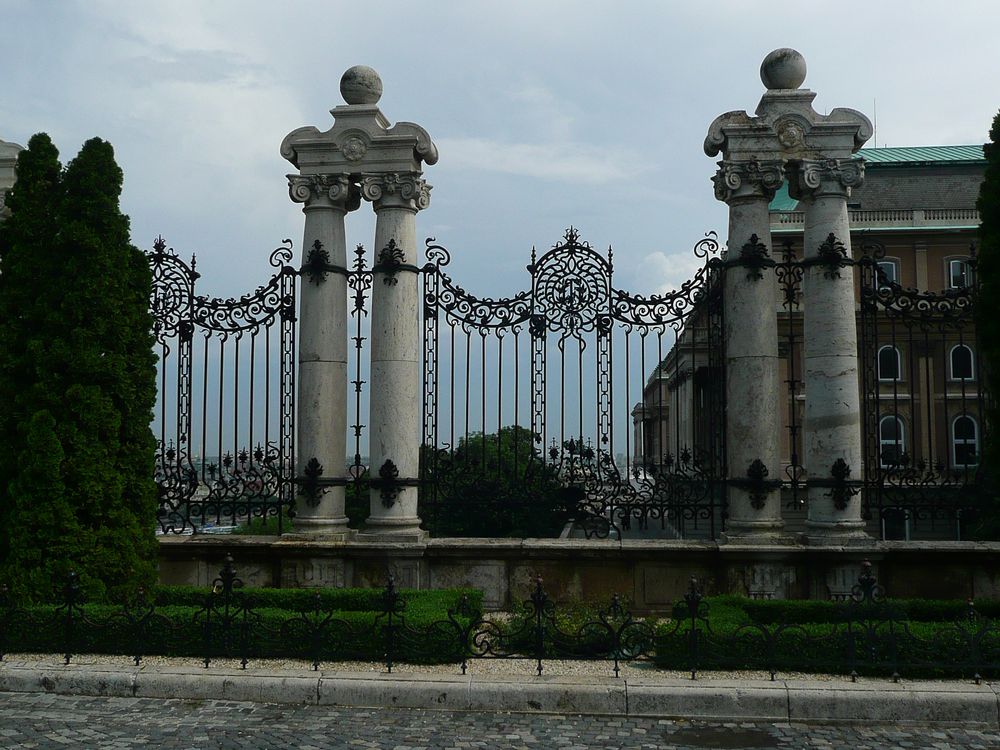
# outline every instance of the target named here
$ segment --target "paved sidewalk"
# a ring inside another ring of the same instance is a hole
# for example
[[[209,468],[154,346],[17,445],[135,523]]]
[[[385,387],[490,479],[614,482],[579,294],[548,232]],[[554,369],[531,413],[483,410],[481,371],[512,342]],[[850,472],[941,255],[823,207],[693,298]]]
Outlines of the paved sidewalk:
[[[166,749],[320,750],[698,750],[721,747],[730,750],[985,750],[1000,747],[1000,732],[960,728],[838,726],[781,722],[696,722],[661,719],[483,712],[450,712],[392,708],[366,709],[305,705],[297,706],[216,701],[199,702],[135,698],[99,698],[34,694],[0,694],[0,748],[85,748],[89,750],[120,750],[140,747]]]
[[[55,665],[51,662],[11,661],[0,663],[0,693],[47,693],[64,695],[248,702],[269,704],[430,709],[435,710],[599,715],[604,716],[700,719],[715,721],[830,722],[894,725],[917,724],[1000,730],[1000,684],[961,682],[893,682],[881,680],[779,680],[775,681],[702,679],[696,681],[650,676],[614,678],[595,677],[397,674],[259,668],[251,670],[204,668],[191,664],[127,666],[103,664]]]

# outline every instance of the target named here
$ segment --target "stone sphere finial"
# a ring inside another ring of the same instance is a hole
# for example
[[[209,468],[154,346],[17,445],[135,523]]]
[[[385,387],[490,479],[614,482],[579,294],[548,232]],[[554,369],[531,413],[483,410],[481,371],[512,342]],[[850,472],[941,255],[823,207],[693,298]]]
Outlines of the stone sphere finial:
[[[340,82],[340,92],[346,103],[352,105],[372,105],[377,104],[381,97],[383,90],[382,82],[378,73],[372,67],[361,65],[350,67],[343,75]]]
[[[764,58],[760,68],[760,78],[768,90],[789,89],[796,89],[800,87],[806,78],[806,63],[804,57],[796,50],[789,48],[781,48],[773,51]]]

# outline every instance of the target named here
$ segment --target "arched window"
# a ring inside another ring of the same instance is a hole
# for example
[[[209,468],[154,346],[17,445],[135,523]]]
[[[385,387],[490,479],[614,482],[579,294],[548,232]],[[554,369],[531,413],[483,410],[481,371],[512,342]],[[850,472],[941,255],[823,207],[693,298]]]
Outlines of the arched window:
[[[978,433],[978,425],[973,417],[966,415],[960,415],[952,422],[952,448],[953,466],[974,466],[978,464],[979,458]]]
[[[881,289],[887,286],[886,282],[899,283],[899,262],[895,259],[887,258],[877,262],[877,266],[881,274],[878,275],[876,281]]]
[[[972,269],[967,259],[952,259],[948,261],[948,273],[949,287],[952,289],[960,289],[972,286]]]
[[[950,353],[950,376],[952,380],[970,380],[974,379],[974,362],[972,349],[964,344],[953,346]]]
[[[887,345],[881,347],[878,352],[877,362],[878,372],[878,379],[882,381],[895,381],[901,379],[901,368],[899,351],[893,346]]]
[[[900,417],[893,415],[888,415],[881,418],[879,424],[880,464],[883,468],[896,467],[902,463],[905,452],[905,430],[903,421]]]

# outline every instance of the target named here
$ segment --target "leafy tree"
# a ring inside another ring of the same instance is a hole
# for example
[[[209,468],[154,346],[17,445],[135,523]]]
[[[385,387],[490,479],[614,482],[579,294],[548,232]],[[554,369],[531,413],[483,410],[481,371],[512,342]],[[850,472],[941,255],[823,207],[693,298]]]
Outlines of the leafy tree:
[[[144,255],[129,242],[129,223],[118,207],[123,176],[108,142],[90,139],[63,172],[48,136],[35,135],[19,158],[16,183],[9,201],[12,217],[0,227],[0,394],[7,406],[0,421],[0,454],[17,458],[0,465],[0,504],[3,508],[0,574],[17,589],[34,598],[50,598],[70,568],[77,570],[86,593],[95,599],[133,585],[151,585],[155,580],[155,487],[152,480],[155,443],[150,427],[156,389],[151,318],[148,309],[151,278]]]
[[[421,456],[422,474],[430,482],[422,490],[421,516],[425,528],[436,536],[507,537],[550,537],[558,535],[578,504],[581,490],[565,482],[553,464],[548,462],[537,447],[531,430],[518,426],[507,426],[492,434],[475,433],[461,439],[454,450],[434,450],[425,446]]]

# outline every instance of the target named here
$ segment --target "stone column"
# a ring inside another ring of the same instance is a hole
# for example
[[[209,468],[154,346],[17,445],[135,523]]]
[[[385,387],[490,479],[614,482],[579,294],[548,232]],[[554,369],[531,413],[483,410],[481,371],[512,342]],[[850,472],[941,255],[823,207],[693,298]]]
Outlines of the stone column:
[[[728,541],[761,542],[778,541],[783,527],[780,497],[780,411],[777,407],[778,395],[782,393],[778,370],[778,338],[775,305],[778,298],[777,279],[773,270],[768,205],[784,178],[781,160],[751,161],[724,160],[714,179],[716,197],[729,205],[729,236],[724,283],[724,325],[726,373],[726,441],[729,487],[729,514],[726,535]]]
[[[805,211],[804,258],[808,264],[803,279],[803,297],[805,301],[803,347],[806,402],[803,423],[803,464],[808,476],[807,542],[814,544],[843,544],[866,539],[858,489],[863,469],[854,272],[851,257],[850,230],[847,203],[851,187],[863,183],[863,160],[849,159],[803,159],[790,168],[790,193],[803,203]]]
[[[293,198],[307,204],[300,320],[301,361],[297,451],[301,489],[313,495],[313,503],[300,499],[297,528],[337,537],[345,534],[344,485],[346,469],[347,325],[347,290],[344,215],[360,201],[361,186],[377,212],[376,261],[371,313],[372,371],[369,384],[372,407],[369,422],[371,436],[370,473],[379,498],[378,508],[373,507],[372,532],[358,537],[376,541],[384,531],[397,540],[420,536],[416,505],[419,446],[420,390],[418,304],[414,215],[429,204],[429,187],[420,179],[423,164],[435,164],[439,154],[427,131],[412,122],[391,123],[378,106],[384,86],[377,72],[368,66],[354,66],[345,72],[339,84],[345,104],[333,107],[334,125],[326,132],[309,125],[290,132],[281,143],[281,154],[300,171],[291,178]]]
[[[422,392],[420,333],[419,283],[415,221],[416,213],[430,205],[430,188],[417,172],[373,175],[362,177],[362,195],[372,202],[376,215],[374,279],[372,288],[369,470],[371,478],[370,515],[360,539],[421,540],[424,536],[417,513]]]
[[[305,216],[298,340],[299,355],[296,463],[300,485],[294,529],[308,533],[344,537],[348,532],[348,520],[345,514],[347,401],[348,378],[347,365],[348,333],[345,214],[359,205],[358,190],[345,175],[314,174],[288,176],[292,201],[302,203]]]

